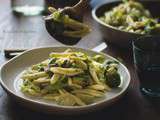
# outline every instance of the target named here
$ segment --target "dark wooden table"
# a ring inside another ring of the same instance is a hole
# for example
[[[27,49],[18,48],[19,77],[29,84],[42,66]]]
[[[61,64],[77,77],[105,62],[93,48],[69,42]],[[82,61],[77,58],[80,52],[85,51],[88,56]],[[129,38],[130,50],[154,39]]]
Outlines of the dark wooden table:
[[[160,120],[160,100],[154,100],[146,99],[139,91],[139,83],[134,71],[132,57],[129,53],[129,51],[119,49],[112,45],[108,44],[109,47],[105,50],[103,52],[107,53],[115,57],[118,57],[122,59],[124,64],[127,66],[130,71],[132,79],[130,87],[127,94],[116,103],[115,104],[100,111],[93,113],[86,113],[85,115],[71,116],[48,115],[30,110],[25,108],[18,105],[13,101],[9,99],[9,98],[0,86],[0,120],[76,120],[74,119],[81,120],[90,120],[90,119],[94,120],[98,119],[119,120]],[[42,16],[26,17],[21,16],[17,17],[13,15],[10,6],[10,0],[1,0],[0,3],[0,47],[1,51],[0,58],[0,64],[1,64],[8,60],[4,58],[3,53],[3,49],[14,48],[25,48],[29,49],[30,48],[44,46],[48,46],[63,45],[54,39],[46,32]],[[92,48],[101,43],[103,39],[98,31],[94,22],[91,17],[90,12],[85,15],[85,20],[88,24],[92,26],[92,33],[82,39],[76,46],[84,48]]]

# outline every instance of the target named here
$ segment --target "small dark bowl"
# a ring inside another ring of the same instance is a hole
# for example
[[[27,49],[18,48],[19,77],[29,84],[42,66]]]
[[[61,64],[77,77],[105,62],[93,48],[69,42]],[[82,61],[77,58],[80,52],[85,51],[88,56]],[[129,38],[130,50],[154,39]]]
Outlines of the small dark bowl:
[[[120,30],[117,28],[107,24],[103,23],[99,18],[101,16],[103,16],[104,12],[111,10],[114,7],[121,3],[123,3],[119,1],[114,2],[104,3],[96,7],[92,10],[92,16],[97,23],[98,25],[99,30],[100,30],[102,35],[106,41],[117,45],[118,46],[124,48],[132,48],[132,40],[137,39],[139,37],[143,36],[145,35],[135,33],[127,32]],[[160,16],[160,13],[157,11],[160,11],[160,1],[140,1],[144,6],[144,7],[150,11],[153,17],[157,17]]]

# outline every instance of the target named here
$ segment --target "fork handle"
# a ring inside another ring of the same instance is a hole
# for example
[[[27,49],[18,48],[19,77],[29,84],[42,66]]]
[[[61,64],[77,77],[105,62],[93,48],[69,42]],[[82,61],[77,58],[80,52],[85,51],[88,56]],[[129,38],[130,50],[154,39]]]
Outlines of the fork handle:
[[[85,10],[88,8],[90,0],[80,0],[78,3],[71,7],[67,7],[69,6],[63,8],[62,11],[65,13],[69,14],[69,13],[73,16],[82,16],[83,15]]]
[[[5,57],[9,59],[14,57],[20,54],[26,50],[27,49],[5,49],[4,52]]]

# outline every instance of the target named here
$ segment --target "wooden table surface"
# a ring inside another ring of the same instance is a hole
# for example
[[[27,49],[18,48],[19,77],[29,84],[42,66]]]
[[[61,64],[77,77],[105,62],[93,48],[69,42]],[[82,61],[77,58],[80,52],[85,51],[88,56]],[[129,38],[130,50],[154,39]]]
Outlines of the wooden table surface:
[[[112,45],[108,44],[108,48],[105,50],[103,52],[122,59],[124,64],[127,66],[130,71],[132,79],[130,87],[127,94],[116,103],[102,110],[98,111],[94,113],[86,113],[85,115],[71,116],[48,115],[30,110],[25,108],[18,105],[13,101],[9,99],[9,98],[0,86],[0,120],[76,120],[90,120],[90,119],[94,120],[98,119],[119,120],[160,120],[160,104],[159,100],[150,100],[141,95],[139,91],[139,83],[135,73],[132,60],[132,56],[129,53],[129,51],[119,49]],[[48,46],[63,45],[54,39],[46,32],[42,16],[26,17],[21,16],[17,17],[13,15],[10,6],[10,0],[1,0],[0,3],[0,48],[1,52],[0,57],[0,64],[4,63],[6,60],[3,55],[3,49],[14,48],[28,48],[26,49],[43,46]],[[90,12],[85,15],[85,20],[88,24],[92,26],[92,32],[87,36],[82,39],[79,43],[74,46],[85,48],[92,48],[101,43],[103,39],[98,31],[94,22],[91,17]]]

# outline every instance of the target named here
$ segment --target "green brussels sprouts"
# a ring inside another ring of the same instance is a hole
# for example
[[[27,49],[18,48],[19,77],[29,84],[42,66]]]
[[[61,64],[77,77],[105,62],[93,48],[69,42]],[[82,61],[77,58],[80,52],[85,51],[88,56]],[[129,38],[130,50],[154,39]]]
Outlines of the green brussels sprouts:
[[[109,87],[114,88],[118,87],[121,83],[121,79],[119,73],[118,73],[116,68],[114,67],[109,68],[108,71],[107,69],[105,74],[106,76],[106,83]]]

